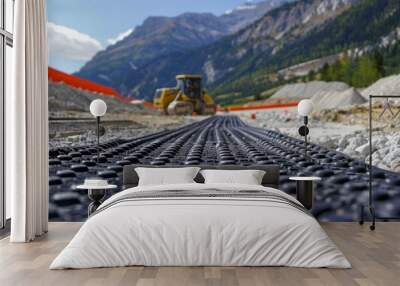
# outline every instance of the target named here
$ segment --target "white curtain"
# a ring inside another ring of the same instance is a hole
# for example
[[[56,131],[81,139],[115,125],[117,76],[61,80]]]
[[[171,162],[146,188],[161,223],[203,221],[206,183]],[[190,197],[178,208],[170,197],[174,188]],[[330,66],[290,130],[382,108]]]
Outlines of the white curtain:
[[[15,14],[13,92],[6,100],[6,187],[11,189],[11,233],[10,242],[28,242],[48,231],[48,115],[47,40],[45,0],[17,0],[15,4]]]

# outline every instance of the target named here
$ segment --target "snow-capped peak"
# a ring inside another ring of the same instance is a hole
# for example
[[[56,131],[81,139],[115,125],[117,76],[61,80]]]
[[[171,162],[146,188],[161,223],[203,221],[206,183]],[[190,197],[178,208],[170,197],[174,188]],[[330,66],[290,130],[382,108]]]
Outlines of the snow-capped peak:
[[[247,10],[253,10],[257,8],[257,5],[251,0],[249,0],[237,7],[232,10],[228,10],[224,13],[228,15],[234,13],[232,12]]]

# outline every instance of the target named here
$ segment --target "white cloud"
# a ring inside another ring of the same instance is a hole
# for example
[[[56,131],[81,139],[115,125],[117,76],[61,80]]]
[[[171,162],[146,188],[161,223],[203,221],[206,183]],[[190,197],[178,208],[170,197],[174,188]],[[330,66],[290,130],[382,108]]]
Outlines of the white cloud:
[[[129,35],[134,31],[134,28],[132,28],[126,31],[121,33],[114,38],[111,38],[107,39],[108,43],[112,45],[113,45],[118,42],[125,38]]]
[[[102,49],[100,42],[88,35],[80,32],[74,29],[48,22],[47,24],[48,34],[48,41],[50,57],[53,58],[60,58],[64,60],[83,61],[87,61],[91,59],[96,53]]]

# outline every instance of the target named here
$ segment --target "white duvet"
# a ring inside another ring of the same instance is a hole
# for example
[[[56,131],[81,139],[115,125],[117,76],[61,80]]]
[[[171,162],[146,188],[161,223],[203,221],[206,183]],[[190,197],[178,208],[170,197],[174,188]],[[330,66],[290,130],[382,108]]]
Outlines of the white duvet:
[[[313,217],[290,205],[260,199],[232,198],[195,198],[157,198],[135,201],[124,201],[111,206],[88,219],[68,245],[51,264],[50,269],[108,267],[136,265],[153,266],[277,266],[351,268],[350,264]],[[201,190],[212,188],[220,190],[264,190],[284,196],[291,200],[296,200],[280,191],[260,186],[221,184],[182,184],[132,188],[119,193],[107,200],[104,205],[132,192],[176,190]]]

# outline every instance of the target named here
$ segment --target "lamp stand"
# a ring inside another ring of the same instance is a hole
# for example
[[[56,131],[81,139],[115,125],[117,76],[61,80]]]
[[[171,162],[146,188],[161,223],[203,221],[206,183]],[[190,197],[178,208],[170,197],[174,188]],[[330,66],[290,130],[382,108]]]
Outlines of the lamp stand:
[[[99,148],[100,136],[100,116],[98,116],[96,117],[97,125],[97,165],[99,162],[99,156],[100,152]]]
[[[305,144],[304,145],[304,152],[305,158],[307,161],[308,157],[308,136],[309,132],[308,125],[308,117],[306,116],[304,116],[304,125],[300,127],[298,131],[300,136],[304,137]]]
[[[308,116],[304,116],[304,125],[306,130],[304,138],[305,138],[305,157],[307,160],[308,156]]]

